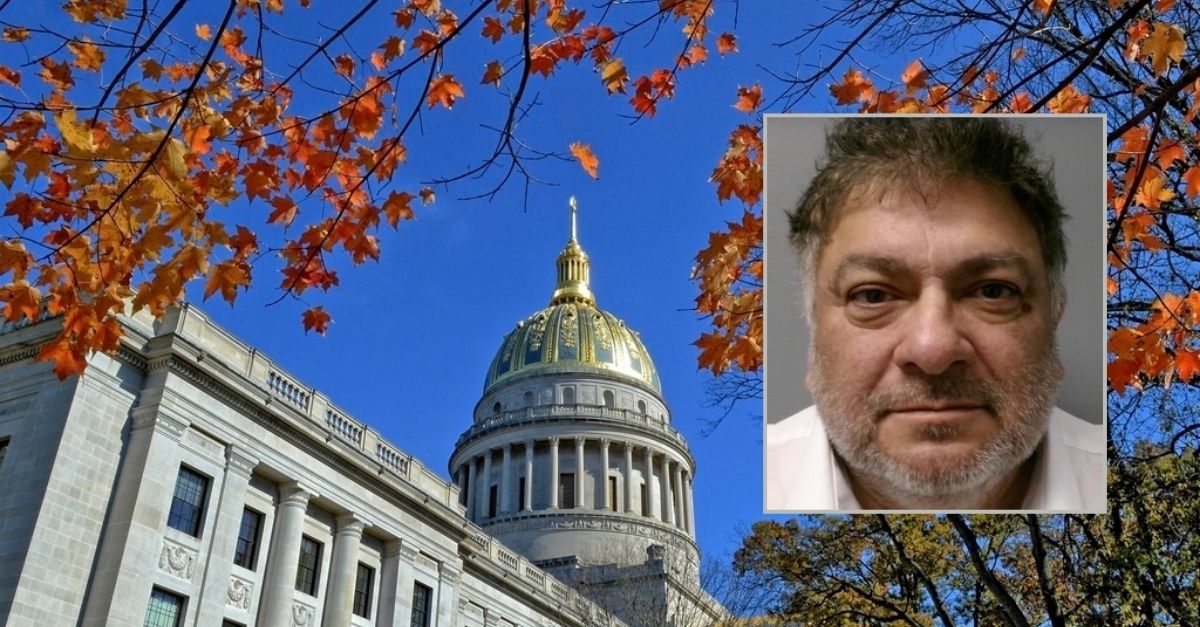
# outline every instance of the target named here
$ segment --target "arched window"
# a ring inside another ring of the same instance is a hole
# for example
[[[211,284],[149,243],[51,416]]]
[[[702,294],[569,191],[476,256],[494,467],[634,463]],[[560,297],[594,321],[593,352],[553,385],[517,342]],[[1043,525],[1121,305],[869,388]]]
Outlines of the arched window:
[[[534,394],[530,391],[525,391],[523,397],[525,406],[529,407],[534,405]]]
[[[639,400],[637,403],[638,410],[640,414],[645,415],[646,413],[646,404],[644,400]]]
[[[563,405],[571,405],[575,404],[575,391],[574,387],[565,387],[562,392],[563,400]]]
[[[614,393],[610,390],[605,390],[603,393],[603,398],[604,406],[610,408],[615,407],[615,398]]]
[[[497,414],[501,413],[501,411],[502,407],[500,402],[496,402],[493,406],[493,414]]]

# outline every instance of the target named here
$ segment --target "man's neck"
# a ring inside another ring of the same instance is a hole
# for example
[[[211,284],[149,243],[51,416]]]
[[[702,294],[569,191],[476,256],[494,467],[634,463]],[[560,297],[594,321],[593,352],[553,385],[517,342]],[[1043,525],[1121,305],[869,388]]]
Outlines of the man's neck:
[[[1004,475],[983,486],[977,486],[965,491],[932,496],[912,494],[899,489],[881,478],[859,475],[839,460],[861,509],[872,510],[1008,510],[1021,509],[1030,486],[1039,453],[1035,454]]]

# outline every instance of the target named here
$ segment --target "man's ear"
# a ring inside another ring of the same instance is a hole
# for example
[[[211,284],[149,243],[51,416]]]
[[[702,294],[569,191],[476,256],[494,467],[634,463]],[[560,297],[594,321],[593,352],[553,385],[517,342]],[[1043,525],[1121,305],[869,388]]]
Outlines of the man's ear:
[[[1059,288],[1058,300],[1059,306],[1057,312],[1054,312],[1054,327],[1056,331],[1067,307],[1068,295],[1065,288]]]
[[[812,380],[813,374],[811,370],[808,370],[805,375],[805,384],[807,388],[811,391],[813,387]]]

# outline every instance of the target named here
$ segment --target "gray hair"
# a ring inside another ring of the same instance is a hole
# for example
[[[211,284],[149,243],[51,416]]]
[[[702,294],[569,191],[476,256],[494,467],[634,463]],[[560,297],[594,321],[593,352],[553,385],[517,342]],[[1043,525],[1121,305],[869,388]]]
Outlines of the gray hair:
[[[804,313],[811,318],[813,288],[816,281],[816,261],[830,234],[834,216],[854,193],[897,186],[926,194],[948,180],[967,178],[1010,194],[1033,226],[1038,237],[1049,284],[1052,315],[1057,317],[1065,303],[1064,273],[1066,264],[1066,239],[1062,229],[1065,215],[1054,187],[1051,167],[1039,161],[1021,132],[1000,119],[989,117],[879,117],[863,116],[840,120],[826,136],[826,158],[793,211],[789,212],[790,238],[798,256]]]

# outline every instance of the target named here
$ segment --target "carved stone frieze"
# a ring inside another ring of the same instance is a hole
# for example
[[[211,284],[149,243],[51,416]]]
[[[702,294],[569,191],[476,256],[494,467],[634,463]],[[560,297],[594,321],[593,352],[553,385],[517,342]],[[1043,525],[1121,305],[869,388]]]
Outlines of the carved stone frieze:
[[[168,540],[164,540],[158,566],[160,570],[181,579],[191,580],[197,557],[197,551]]]
[[[313,620],[314,618],[314,608],[299,602],[293,601],[291,623],[292,627],[309,627],[315,624]]]
[[[229,606],[239,610],[248,611],[253,593],[253,582],[234,576],[231,579],[227,593],[226,604]]]

